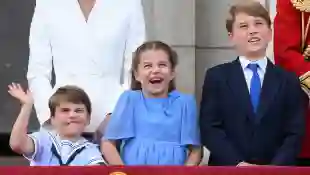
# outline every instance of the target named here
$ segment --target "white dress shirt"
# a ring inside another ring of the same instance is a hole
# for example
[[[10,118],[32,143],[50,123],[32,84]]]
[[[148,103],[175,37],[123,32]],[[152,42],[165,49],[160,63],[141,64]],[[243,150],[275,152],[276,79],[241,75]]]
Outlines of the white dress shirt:
[[[131,78],[130,71],[132,59],[132,54],[138,46],[144,42],[145,38],[145,24],[141,0],[97,0],[90,14],[87,23],[80,8],[78,0],[37,0],[34,14],[31,25],[29,41],[30,53],[27,77],[30,89],[33,93],[36,112],[41,126],[49,117],[48,100],[52,93],[59,87],[65,85],[75,85],[85,90],[92,102],[93,111],[90,125],[87,129],[88,132],[93,132],[99,125],[104,118],[106,113],[112,112],[120,94],[129,87],[130,79]],[[51,75],[53,64],[55,69],[56,83],[53,89],[51,85]]]
[[[253,71],[247,67],[249,63],[250,64],[258,64],[259,66],[259,68],[257,70],[260,80],[261,84],[262,87],[263,83],[264,77],[265,74],[268,61],[267,62],[267,57],[262,58],[255,61],[252,61],[243,56],[240,56],[239,59],[240,63],[242,67],[245,78],[249,92],[250,92],[250,88],[251,80],[253,75]]]

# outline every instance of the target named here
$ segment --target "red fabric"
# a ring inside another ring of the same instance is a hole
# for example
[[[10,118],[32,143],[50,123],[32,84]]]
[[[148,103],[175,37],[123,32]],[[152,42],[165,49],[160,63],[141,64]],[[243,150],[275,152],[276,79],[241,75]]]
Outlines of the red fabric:
[[[310,70],[310,62],[305,61],[302,55],[301,46],[301,36],[302,32],[301,27],[301,12],[294,8],[290,0],[277,0],[277,14],[275,18],[274,25],[274,55],[275,63],[281,66],[287,70],[294,72],[299,76],[305,73]],[[306,133],[304,139],[300,156],[302,158],[310,158],[310,109],[307,110],[306,125]],[[310,13],[305,13],[305,29],[309,17]],[[307,44],[310,44],[310,32],[307,37]]]
[[[0,167],[0,174],[3,175],[112,175],[113,172],[122,172],[128,175],[229,175],[289,175],[310,174],[310,168],[283,167],[225,167],[107,167],[99,166],[97,167]]]

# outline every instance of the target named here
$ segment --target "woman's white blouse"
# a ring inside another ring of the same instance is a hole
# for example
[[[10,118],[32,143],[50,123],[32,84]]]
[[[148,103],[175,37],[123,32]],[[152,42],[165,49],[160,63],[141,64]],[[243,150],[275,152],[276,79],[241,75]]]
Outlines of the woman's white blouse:
[[[43,124],[49,117],[48,100],[52,93],[59,87],[65,85],[76,85],[85,90],[91,99],[93,110],[91,123],[87,130],[91,132],[95,130],[104,118],[106,114],[112,111],[119,96],[129,86],[132,55],[136,48],[144,42],[145,38],[145,24],[141,0],[97,0],[86,22],[77,0],[37,0],[35,10],[31,24],[29,41],[30,53],[27,77],[29,83],[29,87],[33,94],[34,98],[35,107],[40,124]],[[51,85],[51,73],[54,65],[56,79],[56,83],[54,89]]]

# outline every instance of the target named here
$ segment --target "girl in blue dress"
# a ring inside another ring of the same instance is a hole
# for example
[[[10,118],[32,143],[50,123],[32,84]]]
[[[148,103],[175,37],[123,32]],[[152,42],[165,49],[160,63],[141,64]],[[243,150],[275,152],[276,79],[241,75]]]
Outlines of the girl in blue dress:
[[[101,150],[108,163],[112,165],[198,165],[201,159],[200,140],[195,98],[191,95],[186,95],[176,90],[175,85],[175,68],[177,64],[177,55],[169,46],[164,43],[157,41],[153,41],[145,43],[138,48],[133,59],[132,68],[132,79],[131,90],[125,91],[120,97],[102,137],[101,146]],[[122,145],[119,153],[116,146],[116,141],[121,141]]]

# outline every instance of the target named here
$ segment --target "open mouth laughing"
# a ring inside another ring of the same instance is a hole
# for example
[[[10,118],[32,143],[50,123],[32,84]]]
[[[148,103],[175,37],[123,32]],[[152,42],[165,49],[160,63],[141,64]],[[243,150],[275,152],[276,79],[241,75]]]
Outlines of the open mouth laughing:
[[[161,84],[162,83],[164,79],[159,77],[153,77],[155,78],[151,78],[149,81],[150,83],[154,85],[159,84]]]

